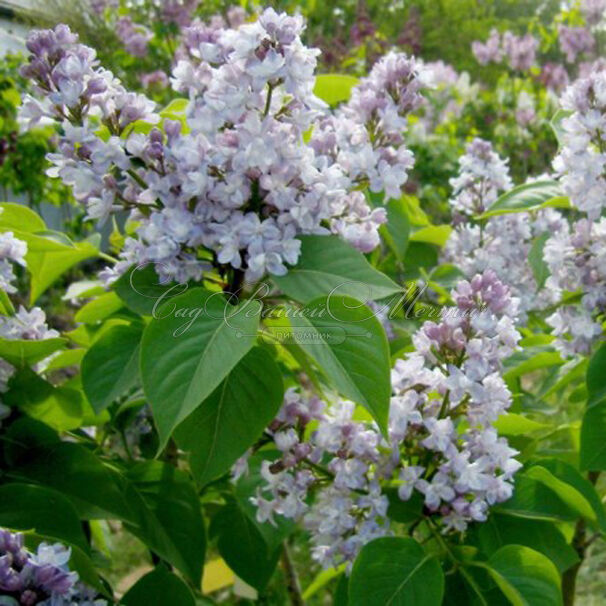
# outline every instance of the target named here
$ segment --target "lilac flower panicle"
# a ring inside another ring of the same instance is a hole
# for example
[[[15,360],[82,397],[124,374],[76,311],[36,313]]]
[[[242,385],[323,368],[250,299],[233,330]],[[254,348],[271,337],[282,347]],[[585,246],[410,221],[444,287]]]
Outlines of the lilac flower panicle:
[[[561,51],[566,55],[566,61],[570,63],[574,63],[579,55],[590,52],[594,49],[595,44],[595,40],[590,30],[585,27],[571,27],[560,25],[558,29],[559,42]]]
[[[594,222],[587,219],[580,219],[569,228],[562,229],[546,241],[543,252],[544,259],[551,271],[545,286],[553,293],[555,300],[561,300],[564,292],[582,292],[581,305],[570,305],[560,306],[546,319],[556,337],[556,345],[564,356],[590,353],[593,345],[603,334],[602,324],[600,319],[606,311],[606,217]]]
[[[579,79],[567,88],[561,99],[562,108],[570,112],[570,116],[561,121],[562,141],[560,150],[554,161],[554,169],[559,176],[562,187],[574,205],[587,214],[591,220],[597,219],[606,204],[606,156],[604,152],[606,137],[606,71],[594,71],[586,77]]]
[[[440,322],[426,322],[413,338],[416,351],[397,361],[393,369],[388,441],[381,435],[376,425],[354,420],[355,404],[343,400],[329,405],[292,388],[287,391],[282,410],[269,429],[282,458],[264,462],[261,471],[265,483],[253,498],[259,522],[274,523],[278,515],[301,520],[311,534],[313,557],[326,567],[346,562],[349,568],[362,546],[374,538],[390,534],[385,486],[396,484],[399,498],[407,502],[415,492],[423,495],[426,514],[435,518],[445,532],[465,530],[470,521],[485,521],[489,507],[510,498],[513,489],[512,478],[520,466],[506,440],[498,435],[493,424],[511,405],[511,395],[501,375],[502,361],[516,349],[519,336],[514,326],[518,303],[491,270],[459,283],[452,295],[457,307],[445,311]],[[247,473],[243,459],[234,471],[238,474]],[[313,431],[305,431],[311,421],[315,421]],[[316,493],[313,499],[307,498],[312,489]]]
[[[34,554],[24,547],[23,534],[13,533],[5,529],[0,529],[0,591],[3,596],[12,598],[19,604],[26,606],[108,606],[105,600],[96,598],[96,593],[79,582],[77,573],[69,571],[68,564],[72,551],[59,543],[51,544],[41,543]]]
[[[501,35],[496,29],[492,29],[486,42],[474,41],[472,44],[472,51],[478,62],[482,65],[486,65],[490,63],[500,63],[506,58],[512,70],[522,71],[526,71],[532,67],[536,61],[536,53],[540,42],[533,36],[529,34],[517,36],[508,30]]]
[[[480,138],[476,138],[466,145],[465,154],[459,158],[459,175],[449,181],[453,191],[451,205],[455,211],[466,215],[481,214],[495,201],[500,193],[511,188],[513,184],[509,176],[509,171],[506,160],[501,159],[494,150],[491,143]]]
[[[88,217],[104,221],[113,213],[126,207],[139,225],[136,237],[127,238],[119,263],[103,275],[112,280],[134,263],[154,263],[161,277],[179,280],[198,279],[212,267],[240,269],[251,282],[267,274],[283,275],[300,255],[299,234],[337,234],[365,253],[379,244],[378,229],[387,219],[384,208],[371,208],[359,188],[366,186],[389,197],[398,197],[414,158],[402,139],[408,113],[420,105],[423,77],[419,66],[404,54],[392,53],[381,59],[353,91],[350,101],[332,114],[313,93],[317,50],[304,47],[300,37],[305,27],[302,19],[266,9],[255,22],[243,23],[241,11],[230,11],[231,29],[223,23],[192,22],[185,30],[171,79],[173,89],[189,98],[186,116],[189,132],[169,120],[161,121],[151,100],[126,91],[111,73],[98,66],[93,50],[81,45],[65,26],[30,36],[30,61],[22,72],[37,83],[38,96],[25,98],[19,117],[26,127],[48,117],[62,123],[63,133],[57,152],[49,156],[53,166],[48,174],[62,179],[87,208]],[[128,130],[136,120],[159,125],[146,135]],[[108,130],[108,137],[97,136],[99,119]]]
[[[0,289],[10,294],[17,292],[14,284],[16,277],[14,271],[13,264],[17,264],[22,266],[26,266],[25,256],[27,252],[27,244],[23,241],[15,238],[13,232],[0,232]]]

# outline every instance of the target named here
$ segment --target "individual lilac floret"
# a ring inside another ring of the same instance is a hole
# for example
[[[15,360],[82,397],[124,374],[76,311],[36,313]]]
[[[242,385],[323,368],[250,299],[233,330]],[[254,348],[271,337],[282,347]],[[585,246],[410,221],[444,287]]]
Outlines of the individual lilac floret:
[[[513,491],[512,477],[521,465],[513,458],[517,454],[496,431],[493,424],[510,406],[512,397],[502,377],[502,361],[515,351],[520,336],[514,327],[518,303],[492,271],[460,283],[452,294],[456,307],[444,309],[440,322],[426,322],[412,338],[416,351],[397,361],[392,372],[392,392],[387,442],[375,424],[355,420],[355,404],[341,401],[328,405],[290,389],[286,394],[283,409],[268,429],[282,457],[262,464],[261,473],[265,483],[253,498],[259,522],[275,523],[275,515],[300,519],[311,534],[313,557],[326,567],[347,563],[348,569],[363,545],[374,538],[390,534],[385,486],[396,484],[399,498],[407,502],[415,492],[424,496],[425,514],[434,518],[444,531],[464,531],[470,521],[485,521],[490,506],[508,499]],[[240,460],[234,473],[246,473],[245,460]],[[316,493],[313,499],[308,498],[311,490]]]
[[[577,208],[586,213],[589,219],[597,220],[606,204],[606,156],[604,152],[606,141],[606,71],[595,71],[584,78],[580,78],[567,88],[561,100],[561,107],[572,114],[561,121],[561,148],[553,163],[555,170],[559,176],[563,190]]]

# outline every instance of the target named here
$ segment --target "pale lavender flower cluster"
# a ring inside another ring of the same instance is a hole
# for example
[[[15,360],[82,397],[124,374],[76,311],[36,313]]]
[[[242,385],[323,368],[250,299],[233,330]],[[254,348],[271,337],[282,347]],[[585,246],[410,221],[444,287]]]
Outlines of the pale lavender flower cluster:
[[[545,87],[556,93],[560,93],[569,83],[569,78],[567,70],[562,64],[550,62],[548,62],[542,65],[540,78]]]
[[[27,252],[27,244],[21,240],[15,238],[13,232],[0,232],[0,289],[8,293],[15,293],[16,289],[13,283],[16,279],[14,272],[13,264],[18,264],[25,267],[25,255]]]
[[[570,227],[566,226],[547,241],[544,248],[544,258],[550,270],[546,285],[559,300],[565,292],[582,292],[581,304],[561,306],[547,319],[556,337],[556,345],[563,355],[570,356],[576,353],[586,354],[590,352],[593,344],[603,333],[602,324],[606,310],[606,217],[594,222],[583,218]]]
[[[265,483],[251,500],[257,506],[257,520],[273,522],[275,514],[302,520],[311,535],[313,557],[325,566],[352,563],[361,547],[372,539],[390,533],[385,486],[397,484],[399,498],[407,502],[415,491],[423,495],[426,514],[436,518],[445,531],[464,531],[470,521],[485,521],[489,506],[507,500],[513,491],[512,476],[521,465],[513,458],[516,453],[492,426],[511,404],[511,395],[501,376],[503,360],[515,350],[519,336],[514,326],[518,303],[491,271],[459,283],[453,295],[457,307],[445,309],[439,323],[426,322],[413,339],[415,351],[397,362],[393,370],[388,441],[383,438],[375,424],[355,420],[355,404],[344,400],[328,406],[314,397],[307,399],[291,388],[286,394],[283,409],[268,430],[282,455],[278,460],[264,461],[261,471]],[[307,499],[310,490],[318,491],[313,499]]]
[[[532,215],[517,213],[494,216],[483,222],[467,222],[456,225],[443,250],[442,260],[454,264],[468,277],[491,269],[510,288],[512,295],[519,299],[519,322],[525,322],[527,311],[543,309],[554,302],[554,294],[544,289],[538,290],[536,279],[528,260],[534,239],[546,233],[556,234],[567,225],[561,213],[553,209],[544,209]]]
[[[517,300],[511,297],[508,288],[489,270],[459,284],[452,294],[456,307],[445,310],[440,323],[426,322],[413,338],[415,352],[396,362],[392,375],[393,395],[390,410],[391,467],[396,468],[404,451],[410,458],[398,471],[400,483],[399,497],[408,501],[415,489],[424,495],[426,509],[440,517],[446,530],[464,531],[470,521],[485,521],[489,506],[509,499],[513,490],[512,477],[521,466],[513,457],[517,454],[497,432],[493,424],[511,405],[511,395],[502,377],[502,361],[516,349],[520,335],[516,330]]]
[[[198,279],[208,267],[240,269],[251,282],[268,273],[280,275],[299,258],[300,242],[296,235],[337,233],[366,253],[379,244],[378,228],[386,219],[384,209],[371,209],[359,187],[365,184],[392,197],[398,196],[414,158],[401,139],[407,112],[419,105],[421,81],[413,60],[395,52],[382,59],[353,92],[351,101],[333,116],[313,94],[317,50],[304,47],[300,37],[304,27],[303,19],[265,10],[254,23],[247,23],[234,30],[195,24],[185,32],[182,57],[174,68],[172,86],[189,97],[186,131],[180,122],[167,120],[146,135],[132,128],[137,122],[160,123],[153,103],[143,96],[127,92],[110,72],[98,67],[93,50],[77,43],[76,37],[64,26],[31,34],[27,45],[32,55],[23,73],[34,80],[41,98],[26,97],[20,114],[24,125],[33,125],[45,116],[62,123],[63,133],[57,153],[49,156],[54,165],[50,172],[72,187],[76,198],[86,204],[89,217],[103,219],[116,210],[127,208],[139,225],[136,238],[127,239],[119,264],[107,276],[111,278],[135,263],[154,263],[160,276],[179,280]],[[313,128],[311,142],[304,135]],[[99,137],[99,124],[107,131]]]
[[[451,203],[454,215],[454,228],[442,252],[442,260],[455,265],[469,278],[490,269],[511,289],[511,294],[519,300],[519,320],[524,321],[529,310],[540,309],[553,302],[553,294],[549,292],[537,292],[537,282],[528,261],[528,256],[535,238],[547,232],[554,234],[566,225],[561,213],[553,209],[544,209],[531,215],[519,213],[494,216],[482,221],[474,221],[473,216],[487,210],[503,192],[513,186],[506,161],[498,156],[489,142],[477,139],[468,145],[465,155],[460,158],[460,174],[450,181],[454,191]]]
[[[115,30],[118,36],[124,45],[126,51],[135,57],[145,57],[148,52],[148,45],[153,35],[151,31],[143,25],[134,23],[130,16],[122,16],[116,21]]]
[[[597,220],[606,204],[606,71],[594,71],[585,78],[580,78],[567,88],[561,100],[562,108],[572,114],[561,121],[561,148],[553,163],[554,169],[559,176],[563,190],[577,208],[586,213],[590,220]]]
[[[39,545],[36,553],[29,552],[24,546],[23,535],[19,533],[13,533],[5,529],[0,529],[0,590],[3,600],[1,604],[19,606],[104,606],[108,603],[102,599],[96,599],[96,593],[78,582],[78,574],[69,570],[68,564],[72,551],[59,543],[51,545],[43,542]]]
[[[574,63],[579,55],[593,50],[595,46],[595,40],[590,30],[586,27],[569,27],[561,24],[558,28],[559,43],[561,51],[566,55],[566,60],[570,63]]]
[[[488,38],[485,43],[478,41],[472,42],[472,51],[478,62],[482,65],[486,65],[490,63],[499,63],[506,58],[510,68],[517,71],[527,71],[535,64],[539,41],[529,33],[522,36],[517,36],[509,31],[504,32],[502,36],[496,29],[492,29]]]
[[[378,449],[381,438],[376,426],[354,421],[355,404],[346,401],[338,402],[329,407],[315,397],[305,398],[293,388],[286,392],[283,408],[270,428],[275,445],[282,454],[281,458],[272,462],[264,460],[261,471],[265,484],[251,500],[257,506],[257,520],[274,522],[275,514],[300,520],[311,535],[312,557],[326,567],[347,562],[350,566],[363,545],[374,538],[385,535],[389,529],[386,513],[388,505],[387,497],[382,493],[375,467],[382,456]],[[308,503],[307,496],[312,487],[320,490],[312,504]],[[306,439],[305,430],[310,421],[314,421],[318,427]]]
[[[311,143],[323,163],[335,163],[345,172],[351,184],[368,184],[372,192],[385,192],[385,198],[398,198],[415,159],[405,144],[403,134],[408,125],[407,114],[419,107],[423,101],[421,90],[431,79],[430,70],[423,70],[421,64],[401,53],[390,52],[375,64],[369,74],[353,89],[351,98],[336,114],[325,119],[313,133]],[[368,232],[375,233],[375,225],[384,221],[383,211],[378,217],[369,216]],[[358,192],[352,202],[355,207],[362,201]]]
[[[581,0],[581,10],[588,25],[596,25],[603,19],[606,8],[606,0]]]
[[[450,180],[450,184],[453,190],[451,204],[454,212],[464,215],[471,215],[480,214],[496,201],[499,193],[512,187],[507,161],[500,158],[493,148],[490,142],[476,137],[466,145],[465,152],[459,159],[459,174]]]

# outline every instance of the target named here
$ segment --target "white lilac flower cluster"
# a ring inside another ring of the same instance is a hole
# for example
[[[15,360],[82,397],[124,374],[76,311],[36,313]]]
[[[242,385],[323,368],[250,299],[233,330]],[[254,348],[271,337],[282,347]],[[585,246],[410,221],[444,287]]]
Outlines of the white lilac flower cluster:
[[[554,169],[560,177],[561,185],[573,204],[582,211],[592,220],[597,219],[606,205],[606,71],[594,71],[586,77],[579,79],[567,88],[561,99],[561,107],[572,114],[561,121],[561,148],[554,161]]]
[[[606,11],[606,0],[581,0],[581,4],[580,7],[583,14],[588,25],[592,26],[598,24],[604,18]]]
[[[106,277],[112,278],[134,263],[154,263],[160,276],[179,280],[198,279],[211,265],[222,271],[240,270],[251,282],[268,273],[280,275],[299,258],[300,246],[297,234],[338,234],[366,253],[379,244],[378,227],[386,220],[385,209],[371,209],[360,189],[364,186],[397,197],[414,160],[402,137],[407,113],[419,105],[422,82],[415,61],[395,52],[381,59],[354,90],[350,101],[333,115],[313,93],[317,50],[305,47],[300,39],[304,20],[266,9],[255,22],[232,29],[212,28],[196,22],[184,34],[184,50],[174,69],[172,83],[176,91],[188,96],[187,129],[178,121],[167,120],[147,134],[137,133],[136,123],[158,124],[161,119],[150,99],[125,90],[112,74],[98,66],[93,49],[81,45],[66,26],[31,33],[27,43],[31,56],[22,71],[37,87],[38,98],[26,96],[19,116],[26,127],[48,117],[63,125],[58,153],[49,155],[54,165],[50,172],[72,187],[76,198],[86,205],[89,217],[103,220],[118,209],[129,209],[139,225],[136,238],[127,238],[120,262]]]
[[[546,209],[530,214],[518,213],[493,216],[485,220],[476,221],[473,217],[485,211],[495,202],[499,195],[513,186],[506,161],[497,156],[490,142],[475,138],[466,148],[466,152],[459,160],[460,167],[458,176],[451,180],[453,191],[450,203],[453,210],[453,230],[442,252],[442,260],[455,265],[469,278],[488,269],[494,271],[498,278],[506,283],[515,297],[519,300],[519,320],[523,322],[529,309],[540,309],[554,301],[553,293],[542,290],[537,294],[537,283],[528,259],[534,239],[547,232],[554,234],[564,227],[565,221],[559,212],[553,209]]]
[[[496,29],[492,29],[486,42],[474,41],[472,44],[472,51],[478,62],[482,65],[486,65],[493,62],[499,63],[506,59],[510,68],[517,71],[525,71],[531,68],[536,62],[536,53],[540,42],[530,34],[526,34],[523,36],[516,36],[508,30],[501,35]]]
[[[97,593],[79,582],[77,573],[70,571],[68,565],[72,551],[59,543],[53,544],[41,543],[34,554],[24,547],[23,535],[0,528],[0,588],[3,606],[107,606],[107,601],[96,597]]]
[[[392,373],[392,390],[387,441],[374,424],[355,420],[355,405],[344,400],[328,406],[315,397],[306,398],[293,389],[287,391],[283,408],[269,430],[282,457],[264,462],[261,471],[265,483],[253,498],[259,521],[274,521],[275,514],[301,520],[311,535],[313,557],[325,566],[352,563],[364,543],[389,533],[387,487],[397,487],[398,498],[407,502],[415,492],[423,496],[425,515],[431,516],[444,532],[464,531],[470,521],[485,521],[489,506],[507,500],[513,492],[512,477],[521,465],[513,458],[517,454],[497,432],[492,424],[510,407],[511,395],[501,376],[502,361],[515,350],[519,336],[514,326],[518,303],[490,270],[468,281],[461,281],[452,295],[457,307],[445,309],[439,323],[426,322],[413,338],[415,351],[396,363]],[[317,491],[313,499],[307,499],[311,489]]]
[[[16,279],[13,266],[14,263],[25,266],[25,256],[27,252],[27,244],[21,240],[15,238],[13,232],[0,232],[0,289],[7,293],[11,294],[16,292],[16,286],[13,284]]]
[[[602,324],[606,310],[606,217],[594,222],[587,219],[580,219],[569,228],[568,224],[545,243],[544,258],[550,270],[546,285],[560,300],[566,292],[574,293],[578,292],[582,293],[581,304],[560,306],[547,320],[557,338],[556,344],[564,356],[570,356],[576,353],[589,354],[593,344],[603,333]]]
[[[507,161],[500,158],[493,148],[490,142],[476,137],[466,145],[465,152],[459,159],[459,174],[449,182],[453,190],[451,204],[455,213],[471,216],[482,213],[496,201],[500,192],[510,189],[513,185],[509,175]]]
[[[543,255],[551,274],[546,283],[555,300],[561,301],[565,293],[581,293],[581,305],[561,305],[546,321],[552,326],[558,349],[566,356],[590,351],[594,342],[604,333],[601,325],[606,308],[606,272],[604,264],[606,257],[606,220],[602,216],[606,201],[606,71],[598,70],[576,80],[565,92],[561,101],[562,107],[571,114],[562,121],[561,148],[553,163],[562,187],[572,204],[587,216],[558,231],[545,243]]]

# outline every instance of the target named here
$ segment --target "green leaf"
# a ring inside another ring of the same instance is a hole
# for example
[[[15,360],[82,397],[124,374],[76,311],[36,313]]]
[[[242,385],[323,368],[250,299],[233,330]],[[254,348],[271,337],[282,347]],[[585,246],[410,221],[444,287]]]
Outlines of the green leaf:
[[[307,600],[324,588],[329,583],[334,579],[343,575],[345,568],[345,564],[342,564],[336,568],[330,568],[321,570],[314,578],[304,591],[302,595],[303,600]]]
[[[117,519],[134,521],[132,510],[124,496],[119,475],[91,452],[78,444],[62,442],[30,450],[13,472],[17,477],[51,487],[69,497],[82,517],[88,519]]]
[[[124,606],[166,606],[170,604],[181,606],[195,606],[194,597],[187,585],[177,576],[169,572],[163,565],[159,565],[156,569],[142,577],[120,600],[120,604]]]
[[[580,463],[580,469],[587,471],[601,471],[606,470],[606,397],[602,401],[595,403],[584,412],[581,430]]]
[[[340,74],[321,74],[316,77],[316,81],[314,89],[314,94],[327,103],[332,106],[336,105],[341,102],[349,100],[352,88],[358,84],[359,80],[352,76]]]
[[[206,534],[202,516],[200,502],[197,492],[189,478],[185,473],[168,464],[157,461],[145,461],[135,465],[127,471],[126,478],[129,484],[127,498],[137,517],[137,525],[127,524],[127,528],[163,557],[191,579],[194,584],[200,586],[206,548]]]
[[[85,537],[76,511],[70,501],[59,492],[44,487],[20,483],[11,483],[0,486],[0,526],[21,531],[32,530],[39,534],[47,536],[59,541],[80,547],[85,552],[89,552],[89,547]]]
[[[472,544],[476,544],[487,557],[505,545],[513,543],[530,547],[542,553],[551,559],[561,573],[579,561],[577,553],[567,542],[564,536],[553,522],[527,519],[495,513],[493,513],[486,522],[472,526],[468,538]]]
[[[28,251],[25,257],[28,270],[31,274],[30,291],[30,304],[33,304],[44,291],[64,273],[72,267],[82,261],[98,255],[98,250],[92,243],[85,241],[74,243],[70,241],[59,241],[50,235],[26,234],[25,240],[28,245]],[[14,234],[22,238],[23,234]]]
[[[545,283],[550,274],[549,269],[543,258],[543,253],[544,245],[551,235],[550,233],[546,233],[534,239],[529,253],[528,260],[537,284],[537,289],[541,289]]]
[[[563,365],[564,361],[559,354],[548,347],[540,346],[535,347],[527,347],[515,353],[505,360],[504,366],[505,368],[504,379],[509,382],[521,376],[540,369],[556,366]]]
[[[539,462],[541,466],[546,468],[554,475],[571,486],[582,495],[590,504],[594,512],[599,527],[606,533],[606,512],[600,496],[597,492],[595,486],[590,482],[573,466],[556,458],[542,459]]]
[[[362,254],[336,236],[321,236],[309,235],[300,237],[302,244],[301,256],[296,266],[291,268],[285,276],[273,276],[273,280],[284,293],[296,301],[307,303],[313,299],[331,294],[346,295],[365,301],[384,298],[402,290],[392,280],[372,267]]]
[[[141,345],[141,374],[144,390],[152,408],[162,447],[165,445],[173,430],[199,406],[218,386],[239,361],[253,346],[256,336],[261,306],[257,301],[246,301],[238,306],[230,306],[220,293],[214,293],[198,288],[176,297],[160,307],[158,314],[145,329]]]
[[[20,204],[10,203],[0,203],[0,231],[20,231],[28,233],[42,231],[46,230],[46,224],[40,216],[28,207]]]
[[[538,422],[519,414],[509,413],[498,418],[494,425],[500,435],[511,436],[527,435],[532,433],[550,428],[550,425]]]
[[[432,225],[430,226],[422,227],[410,235],[410,242],[423,242],[436,245],[441,247],[445,245],[452,231],[452,227],[448,225]]]
[[[444,590],[444,575],[438,562],[433,556],[427,555],[419,544],[411,538],[386,537],[373,540],[363,547],[354,564],[349,583],[349,606],[420,606],[441,606]]]
[[[143,266],[135,266],[121,276],[114,284],[115,292],[128,308],[137,314],[149,316],[154,314],[154,309],[158,308],[169,299],[186,291],[188,285],[173,282],[163,284],[157,274],[153,264],[147,264]]]
[[[123,304],[122,300],[113,292],[107,292],[97,297],[88,302],[77,311],[74,318],[77,322],[81,322],[87,324],[93,324],[104,320],[122,308]]]
[[[329,298],[321,298],[311,302],[300,311],[283,330],[285,336],[297,342],[305,352],[313,358],[326,376],[342,395],[365,407],[373,416],[382,431],[386,432],[391,391],[389,346],[383,328],[370,309],[354,299],[347,297],[334,296]]]
[[[583,515],[590,520],[596,520],[596,513],[585,495],[572,485],[556,477],[550,470],[540,465],[534,465],[529,468],[516,474],[513,496],[507,501],[495,507],[496,511],[527,518],[542,519],[574,520]]]
[[[527,547],[519,545],[506,545],[493,554],[488,561],[488,572],[513,606],[558,606],[562,604],[559,575],[555,565],[544,555]]]
[[[276,415],[282,403],[283,387],[280,369],[266,351],[258,347],[253,349],[232,369],[224,380],[213,392],[177,429],[175,436],[180,446],[190,453],[190,464],[194,475],[199,484],[203,485],[228,471],[231,466],[261,435],[264,429]]]
[[[95,342],[83,358],[81,367],[83,390],[97,415],[106,408],[115,400],[126,392],[138,381],[138,367],[139,345],[142,333],[142,327],[135,325],[130,326],[116,326],[105,332],[101,338]]]
[[[262,536],[256,527],[235,501],[231,500],[213,517],[210,529],[211,536],[216,537],[218,549],[221,556],[232,570],[247,583],[259,591],[263,590],[272,576],[279,558],[281,547],[270,551]]]
[[[586,381],[588,394],[588,408],[599,403],[606,398],[606,344],[602,344],[595,352],[590,359],[587,371]]]
[[[523,184],[515,187],[511,190],[502,195],[481,215],[477,218],[484,219],[493,216],[510,213],[533,211],[548,207],[569,208],[570,204],[569,200],[564,195],[558,182],[553,180],[547,180]]]
[[[380,233],[384,240],[394,253],[399,262],[403,262],[408,247],[410,230],[410,223],[407,210],[408,206],[403,199],[390,199],[386,207],[388,222],[380,227]]]
[[[43,422],[58,431],[67,431],[80,427],[84,416],[85,402],[80,391],[63,386],[55,387],[30,369],[25,368],[12,377],[9,383],[9,391],[3,395],[3,400],[7,405],[19,408],[29,416]]]
[[[53,338],[36,341],[17,339],[10,339],[0,338],[0,357],[3,358],[14,366],[21,367],[32,365],[44,359],[59,349],[61,349],[67,341],[62,338]]]

